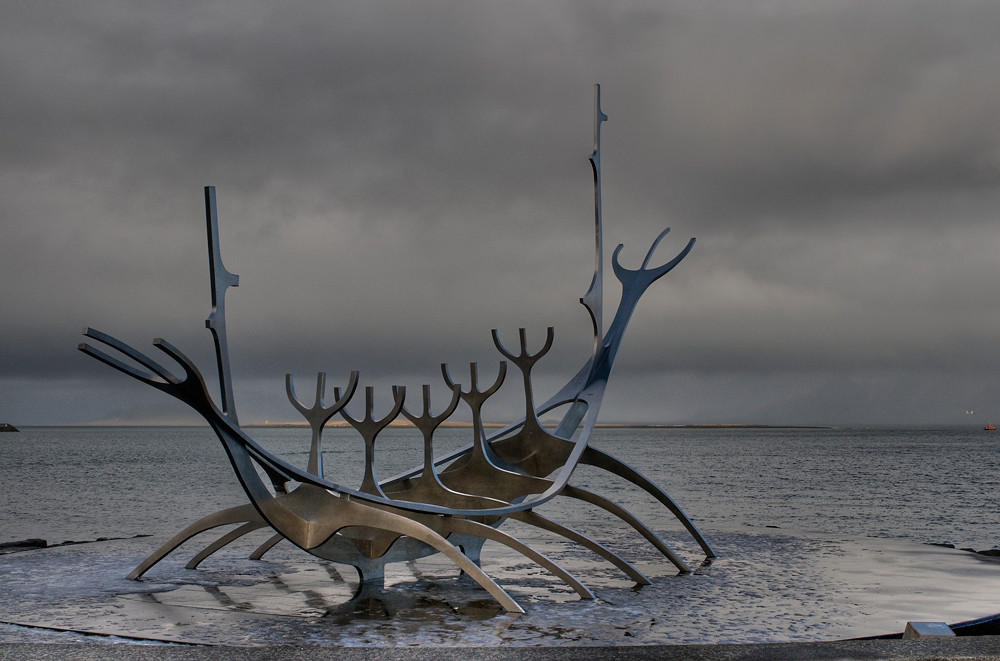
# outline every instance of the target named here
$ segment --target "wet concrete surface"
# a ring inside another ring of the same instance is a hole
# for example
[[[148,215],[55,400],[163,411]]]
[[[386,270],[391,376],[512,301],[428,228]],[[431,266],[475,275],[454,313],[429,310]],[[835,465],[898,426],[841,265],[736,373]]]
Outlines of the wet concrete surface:
[[[890,540],[748,528],[708,533],[721,557],[702,567],[699,549],[681,533],[663,535],[697,571],[680,577],[666,560],[641,543],[613,538],[605,540],[651,578],[654,584],[638,589],[620,572],[585,551],[552,540],[532,539],[531,543],[569,569],[596,593],[596,601],[582,601],[555,577],[502,547],[486,545],[483,566],[526,610],[522,616],[505,613],[474,583],[440,557],[391,566],[384,591],[360,592],[352,569],[317,560],[283,542],[260,562],[246,559],[259,540],[256,536],[214,555],[195,571],[182,567],[202,546],[192,541],[136,582],[123,577],[160,543],[149,537],[32,550],[0,556],[0,660],[20,650],[58,653],[65,643],[77,648],[130,649],[134,658],[198,658],[190,644],[241,648],[263,647],[287,658],[321,658],[303,654],[332,647],[359,648],[351,658],[431,658],[403,648],[436,649],[435,660],[446,661],[451,648],[477,648],[476,658],[515,658],[504,654],[531,649],[532,658],[586,658],[588,648],[604,649],[600,658],[818,658],[918,658],[917,651],[947,644],[957,651],[978,646],[980,658],[995,658],[994,637],[945,641],[853,641],[855,651],[845,656],[828,642],[902,631],[908,621],[962,622],[1000,613],[1000,561],[962,551]],[[855,656],[900,649],[904,656]],[[667,649],[683,650],[684,655],[656,656]]]
[[[861,661],[886,659],[992,661],[1000,659],[1000,636],[921,641],[897,640],[838,641],[819,643],[661,646],[493,648],[336,648],[309,646],[289,646],[254,648],[167,646],[121,646],[54,644],[0,644],[0,661],[43,660],[107,661],[132,660],[164,661],[297,660],[307,661],[335,658],[342,661],[522,661],[648,661],[669,659],[675,661]]]

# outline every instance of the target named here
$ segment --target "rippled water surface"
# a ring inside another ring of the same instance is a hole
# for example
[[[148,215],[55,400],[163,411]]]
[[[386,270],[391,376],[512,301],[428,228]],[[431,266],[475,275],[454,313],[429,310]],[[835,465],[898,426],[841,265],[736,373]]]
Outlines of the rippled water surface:
[[[747,526],[856,534],[986,549],[1000,544],[1000,436],[972,428],[916,429],[745,429],[606,428],[596,430],[591,443],[636,467],[662,486],[704,531]],[[59,428],[34,428],[0,436],[0,494],[0,542],[41,536],[51,542],[172,533],[199,517],[228,506],[246,502],[221,446],[208,428]],[[630,485],[583,466],[572,479],[624,505],[657,529],[677,527],[653,501]],[[328,429],[324,437],[326,475],[335,482],[357,487],[362,475],[363,445],[351,429]],[[420,462],[420,440],[412,430],[389,429],[377,439],[377,470],[385,478]],[[251,429],[250,434],[275,453],[304,468],[308,457],[309,433],[307,429]],[[560,509],[557,519],[582,526],[600,523],[590,510],[557,501],[545,507]],[[442,450],[463,444],[470,431],[447,428],[435,438]]]

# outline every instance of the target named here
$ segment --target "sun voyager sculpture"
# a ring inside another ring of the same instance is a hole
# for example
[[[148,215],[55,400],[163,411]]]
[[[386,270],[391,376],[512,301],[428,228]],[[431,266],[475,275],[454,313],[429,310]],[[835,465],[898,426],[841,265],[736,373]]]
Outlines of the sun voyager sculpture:
[[[452,395],[446,407],[432,414],[429,386],[424,385],[421,400],[411,405],[404,387],[393,387],[392,411],[377,420],[373,415],[373,391],[366,388],[363,417],[354,417],[346,407],[357,396],[358,372],[352,372],[343,391],[335,387],[333,404],[325,404],[326,374],[319,373],[314,402],[307,406],[296,396],[292,375],[286,375],[286,391],[292,405],[303,415],[313,432],[306,470],[279,458],[254,441],[238,422],[230,372],[225,319],[225,292],[239,281],[221,262],[215,187],[205,187],[212,307],[206,325],[213,335],[222,402],[215,402],[200,371],[185,354],[165,340],[156,338],[152,344],[180,367],[172,371],[149,356],[107,334],[88,327],[83,334],[105,350],[81,342],[80,351],[183,402],[204,417],[221,442],[250,502],[205,516],[170,538],[127,576],[135,580],[188,539],[221,526],[239,525],[209,544],[185,566],[195,568],[210,555],[251,531],[269,527],[274,534],[250,555],[256,560],[284,538],[315,557],[355,567],[366,589],[383,585],[385,565],[442,553],[483,588],[508,612],[524,612],[520,605],[480,568],[480,554],[487,539],[507,546],[559,577],[585,600],[595,595],[570,572],[501,529],[504,520],[516,520],[565,538],[599,555],[641,586],[650,582],[643,574],[617,554],[583,534],[538,514],[534,509],[556,497],[576,498],[626,522],[684,574],[692,570],[649,527],[611,500],[570,481],[579,464],[600,468],[632,483],[655,498],[684,525],[710,560],[716,554],[694,524],[665,492],[629,464],[588,445],[619,346],[636,305],[649,286],[679,264],[695,244],[693,237],[679,254],[658,268],[648,265],[667,228],[656,238],[638,269],[627,269],[618,260],[622,244],[614,250],[611,265],[623,289],[615,316],[606,331],[603,322],[603,235],[601,202],[600,129],[607,117],[600,109],[600,85],[594,85],[594,149],[590,159],[594,174],[596,258],[594,277],[581,301],[589,313],[595,334],[592,353],[577,373],[544,403],[536,404],[530,371],[552,346],[554,330],[549,327],[541,347],[532,351],[524,328],[520,330],[517,350],[510,349],[493,330],[493,342],[504,359],[490,385],[481,385],[476,363],[471,363],[467,387],[452,376],[446,364],[442,366],[443,378]],[[358,488],[333,483],[324,477],[321,440],[325,424],[338,413],[362,436],[365,446],[365,470]],[[380,432],[401,415],[423,435],[424,463],[398,476],[379,481],[374,468],[375,443]],[[509,360],[522,375],[525,416],[488,436],[482,420],[482,405],[503,385]],[[472,412],[471,443],[455,451],[435,457],[432,440],[437,429],[462,403]],[[551,431],[541,425],[538,417],[557,409],[566,410],[557,426]]]

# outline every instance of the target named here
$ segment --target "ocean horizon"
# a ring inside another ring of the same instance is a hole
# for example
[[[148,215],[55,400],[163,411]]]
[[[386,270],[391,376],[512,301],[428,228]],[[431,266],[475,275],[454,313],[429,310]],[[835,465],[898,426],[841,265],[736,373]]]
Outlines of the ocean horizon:
[[[1000,523],[1000,439],[976,427],[905,428],[901,427],[647,426],[602,425],[595,430],[590,444],[620,458],[660,484],[708,536],[713,528],[762,527],[880,537],[982,550],[998,548]],[[40,537],[52,543],[175,532],[209,512],[247,502],[220,444],[207,426],[33,426],[0,436],[0,478],[6,486],[0,522],[0,543]],[[680,525],[650,498],[627,483],[582,465],[571,482],[590,488],[624,505],[655,530],[670,530]],[[324,434],[324,459],[330,481],[356,488],[363,474],[363,442],[351,428],[331,427]],[[421,441],[413,428],[393,427],[380,434],[376,446],[376,472],[383,479],[421,463]],[[308,428],[270,425],[248,427],[248,433],[266,448],[294,464],[306,467],[310,440]],[[435,435],[435,451],[443,453],[468,443],[468,427],[448,427]],[[566,509],[556,516],[583,529],[601,523],[598,514],[554,502],[550,507]]]

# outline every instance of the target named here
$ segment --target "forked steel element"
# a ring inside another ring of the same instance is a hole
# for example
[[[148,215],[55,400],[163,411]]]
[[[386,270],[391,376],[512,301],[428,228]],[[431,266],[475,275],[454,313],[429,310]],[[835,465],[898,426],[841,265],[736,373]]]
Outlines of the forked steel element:
[[[523,374],[526,410],[524,422],[514,435],[492,441],[490,447],[497,450],[498,459],[510,468],[539,478],[563,467],[572,450],[572,443],[548,432],[540,423],[535,412],[535,406],[531,385],[531,370],[535,363],[550,350],[553,339],[553,329],[549,327],[545,345],[539,352],[532,354],[527,353],[525,332],[523,328],[519,330],[520,354],[515,355],[504,347],[494,328],[493,340],[500,353],[517,366]],[[675,565],[681,573],[690,573],[690,567],[643,523],[622,507],[596,494],[567,484],[560,493],[598,506],[628,523]]]
[[[415,478],[412,485],[390,494],[394,499],[416,502],[427,502],[455,508],[481,507],[493,507],[504,504],[502,500],[459,492],[448,488],[441,482],[434,464],[433,443],[433,433],[457,408],[462,392],[460,384],[452,384],[452,399],[442,413],[436,415],[430,414],[430,386],[425,384],[423,388],[423,413],[417,416],[403,407],[401,412],[422,434],[424,441],[424,471]],[[453,535],[447,538],[454,543],[478,565],[483,542],[490,539],[506,545],[536,562],[561,578],[568,584],[584,599],[594,599],[592,592],[565,570],[518,540],[494,528],[503,522],[499,516],[469,518],[482,525],[474,527],[466,526],[463,518],[452,518],[450,522],[455,531],[463,536]],[[442,372],[447,375],[447,365],[442,365]],[[534,520],[527,520],[533,525],[538,525]]]
[[[413,518],[445,537],[478,565],[479,553],[483,542],[490,540],[500,543],[532,560],[564,581],[583,599],[594,599],[593,593],[563,568],[517,539],[492,527],[500,522],[499,517],[436,517],[424,514],[411,514]],[[440,415],[430,414],[430,385],[423,385],[423,413],[417,416],[401,406],[399,410],[424,436],[425,467],[430,467],[412,489],[391,494],[392,499],[414,502],[432,503],[446,507],[466,508],[487,507],[506,504],[500,501],[454,492],[443,486],[437,478],[433,465],[432,435],[435,430],[454,412],[460,400],[461,386],[454,386],[452,400]],[[360,531],[369,549],[380,549],[375,555],[380,557],[399,540],[399,536],[389,531]],[[384,426],[382,421],[372,421],[370,395],[365,419],[370,423],[362,432],[363,436],[374,438]],[[393,386],[393,394],[397,403],[403,402],[404,394],[402,387]],[[372,454],[366,456],[366,476],[369,472],[368,465],[375,460]],[[380,578],[382,572],[368,572]],[[359,531],[351,531],[347,535],[358,535]],[[475,558],[470,553],[470,549],[476,549]],[[372,580],[362,573],[362,580]],[[352,423],[357,430],[359,420]],[[371,474],[374,482],[374,470]],[[373,446],[373,442],[365,446]]]
[[[286,373],[286,393],[292,406],[301,413],[310,425],[312,436],[307,470],[311,473],[323,478],[322,430],[328,420],[342,408],[351,398],[356,390],[358,379],[358,371],[352,371],[344,397],[340,396],[338,388],[336,392],[336,402],[328,407],[324,405],[326,373],[322,372],[318,373],[315,401],[309,408],[299,400],[295,393],[293,376]],[[263,519],[252,520],[219,538],[200,552],[185,567],[193,570],[209,556],[247,534],[266,525]],[[250,559],[259,559],[284,538],[280,533],[270,537],[250,554]]]
[[[477,363],[470,363],[470,390],[463,390],[453,382],[446,365],[442,365],[442,374],[449,387],[459,388],[460,397],[471,410],[473,437],[473,444],[470,452],[461,457],[439,473],[440,480],[445,486],[454,491],[495,499],[508,503],[522,502],[527,495],[542,493],[551,484],[547,481],[502,468],[486,440],[482,414],[482,408],[488,398],[497,392],[505,379],[507,368],[507,362],[501,360],[497,378],[487,390],[479,390]]]
[[[393,387],[394,405],[390,412],[380,420],[373,417],[374,399],[374,387],[368,386],[365,390],[366,399],[364,417],[359,419],[352,417],[345,408],[341,407],[340,414],[364,439],[365,447],[365,472],[360,491],[377,496],[386,497],[375,476],[374,460],[375,452],[375,441],[377,437],[398,415],[403,406],[405,395],[405,387]],[[339,389],[337,395],[339,400]]]
[[[450,490],[441,483],[434,462],[433,435],[440,425],[452,415],[460,403],[461,385],[455,384],[451,387],[452,395],[450,402],[441,413],[435,415],[430,412],[431,402],[431,389],[429,383],[422,386],[423,410],[419,415],[413,413],[403,406],[400,413],[421,433],[423,440],[423,471],[411,483],[391,492],[390,498],[415,502],[432,502],[447,506],[464,506],[472,502],[481,503],[482,499],[477,499],[473,496]],[[494,500],[491,504],[502,505],[504,501]]]
[[[591,158],[595,191],[595,272],[587,293],[580,300],[589,313],[596,338],[591,356],[561,390],[539,406],[535,402],[531,373],[537,361],[551,349],[555,332],[550,327],[541,350],[530,353],[524,328],[519,330],[519,352],[507,350],[494,329],[493,342],[503,357],[495,382],[486,389],[480,389],[476,362],[470,365],[470,386],[467,391],[453,381],[445,364],[441,371],[453,397],[440,414],[431,414],[429,385],[423,388],[423,413],[416,414],[404,408],[405,388],[393,386],[394,406],[383,419],[373,418],[373,388],[366,388],[365,417],[356,420],[345,408],[357,389],[358,373],[353,371],[344,395],[335,387],[335,404],[324,405],[325,373],[318,373],[315,403],[308,407],[296,397],[291,375],[285,375],[289,402],[308,420],[313,435],[306,471],[274,456],[251,439],[239,426],[232,386],[225,321],[225,291],[239,279],[223,267],[219,248],[218,221],[214,186],[205,189],[213,309],[206,322],[215,344],[221,399],[216,406],[200,372],[184,354],[162,339],[153,343],[183,369],[181,378],[120,340],[89,328],[83,333],[114,351],[110,354],[85,343],[79,347],[85,353],[138,380],[180,399],[202,415],[222,442],[250,504],[211,514],[188,526],[142,562],[128,577],[138,578],[189,538],[222,525],[237,525],[194,556],[187,566],[193,568],[215,552],[251,531],[269,526],[275,533],[250,556],[257,559],[283,538],[319,558],[354,565],[364,586],[381,583],[386,565],[442,552],[509,611],[521,612],[520,606],[477,566],[485,539],[504,544],[559,577],[586,600],[594,595],[566,570],[499,528],[508,517],[556,534],[598,554],[641,585],[649,582],[643,574],[614,552],[581,533],[539,515],[534,509],[557,496],[570,497],[602,509],[631,526],[684,574],[691,570],[651,529],[618,504],[569,482],[577,464],[589,464],[625,479],[658,499],[686,528],[710,559],[716,555],[695,525],[665,492],[634,468],[588,445],[619,347],[637,303],[649,286],[676,266],[691,251],[694,239],[673,259],[655,268],[648,265],[667,228],[654,240],[638,270],[620,265],[621,243],[612,254],[612,265],[623,290],[614,319],[606,330],[603,321],[603,222],[601,208],[600,128],[607,117],[600,108],[600,87],[594,86],[594,148]],[[323,471],[322,430],[330,418],[338,412],[360,433],[365,443],[365,473],[359,488],[345,487],[326,478]],[[422,433],[424,445],[422,465],[381,483],[374,472],[375,438],[401,414]],[[521,371],[526,411],[520,419],[488,437],[483,422],[482,406],[504,383],[508,360]],[[432,435],[462,401],[472,410],[472,444],[435,459]],[[554,432],[542,427],[538,417],[565,405],[566,411]]]
[[[531,369],[552,347],[555,331],[549,326],[544,344],[535,354],[528,351],[525,328],[519,329],[520,352],[515,354],[503,345],[496,330],[492,331],[494,343],[500,353],[522,371],[525,399],[526,417],[513,436],[506,438],[508,454],[500,457],[490,444],[482,442],[483,434],[476,434],[475,445],[467,457],[459,458],[443,471],[442,478],[448,487],[475,495],[495,497],[514,503],[523,502],[532,495],[553,491],[553,481],[544,477],[560,469],[567,473],[573,469],[566,461],[571,451],[566,440],[553,437],[541,426],[535,414],[531,375]],[[625,560],[595,541],[576,531],[551,521],[531,511],[512,512],[509,517],[560,535],[585,547],[609,561],[641,585],[648,584],[648,579]],[[487,397],[497,390],[500,378],[484,395],[474,386],[462,396],[473,410],[473,428],[481,427],[481,408]],[[638,521],[622,508],[588,493],[574,491],[572,495],[598,505],[622,518],[635,527]],[[657,549],[667,549],[666,554],[683,574],[691,571],[684,562],[644,526],[639,523],[639,533],[655,538]],[[477,380],[474,363],[471,377],[474,384]],[[502,361],[501,373],[506,374],[506,361]],[[444,369],[445,380],[451,384],[448,372]]]
[[[592,594],[569,573],[514,538],[481,523],[444,516],[429,517],[347,498],[333,491],[337,485],[320,482],[260,448],[237,427],[231,424],[212,403],[200,373],[185,355],[164,341],[159,339],[154,344],[183,366],[185,376],[179,379],[148,357],[109,336],[88,328],[85,335],[114,349],[150,371],[140,370],[87,344],[80,345],[82,351],[123,372],[178,398],[203,415],[223,443],[244,488],[261,519],[299,547],[321,558],[352,564],[358,568],[362,581],[378,580],[385,562],[380,560],[397,540],[408,538],[419,541],[450,558],[511,612],[524,612],[509,596],[443,536],[455,533],[488,538],[502,543],[532,559],[564,580],[584,598],[593,598]],[[245,505],[206,517],[184,530],[141,564],[129,577],[136,579],[172,550],[199,532],[223,525],[246,522],[195,557],[188,566],[192,568],[213,552],[239,536],[264,525]],[[306,482],[286,493],[271,494],[258,476],[255,465],[267,472]],[[332,539],[337,532],[358,534],[346,537],[365,554],[364,541],[374,545],[387,541],[387,547],[371,554],[371,566],[345,552],[343,542]],[[417,548],[403,548],[407,557],[426,555],[428,551]],[[420,522],[418,518],[430,521],[430,526]]]
[[[297,398],[294,388],[294,380],[291,374],[286,374],[286,393],[291,404],[307,421],[310,425],[312,436],[307,470],[311,473],[320,477],[324,477],[322,449],[321,441],[323,428],[331,417],[342,410],[355,393],[359,375],[358,371],[352,371],[344,396],[340,396],[339,388],[336,391],[334,404],[326,407],[323,402],[325,396],[326,372],[318,372],[315,400],[311,407],[307,407]]]
[[[203,416],[223,444],[245,492],[264,521],[294,544],[318,557],[342,562],[334,536],[339,531],[356,528],[391,532],[415,540],[444,554],[485,589],[509,612],[523,612],[522,608],[476,565],[438,533],[415,520],[405,511],[389,507],[379,508],[348,498],[336,492],[337,487],[305,472],[272,455],[253,441],[213,403],[201,374],[187,356],[162,339],[155,340],[154,345],[169,356],[183,368],[183,377],[178,377],[142,353],[112,337],[92,329],[85,329],[84,335],[108,346],[140,367],[135,366],[83,342],[79,347],[81,351],[120,371],[180,400]],[[216,517],[214,521],[203,520],[182,533],[197,534],[200,530],[245,520],[245,511],[226,510],[228,516]],[[272,479],[303,482],[291,491],[272,494],[260,477],[255,466],[259,467]],[[147,559],[131,574],[137,577],[158,560]],[[365,567],[358,567],[363,579]]]
[[[537,361],[550,350],[554,337],[554,329],[549,327],[544,345],[537,353],[528,354],[525,328],[519,329],[520,353],[516,355],[504,347],[495,328],[492,332],[493,342],[500,353],[520,370],[522,374],[525,404],[524,420],[514,434],[499,441],[494,440],[490,445],[491,450],[496,450],[499,459],[514,469],[536,477],[544,477],[565,466],[573,445],[563,439],[553,437],[540,423],[535,411],[535,404],[531,380],[531,370]]]

